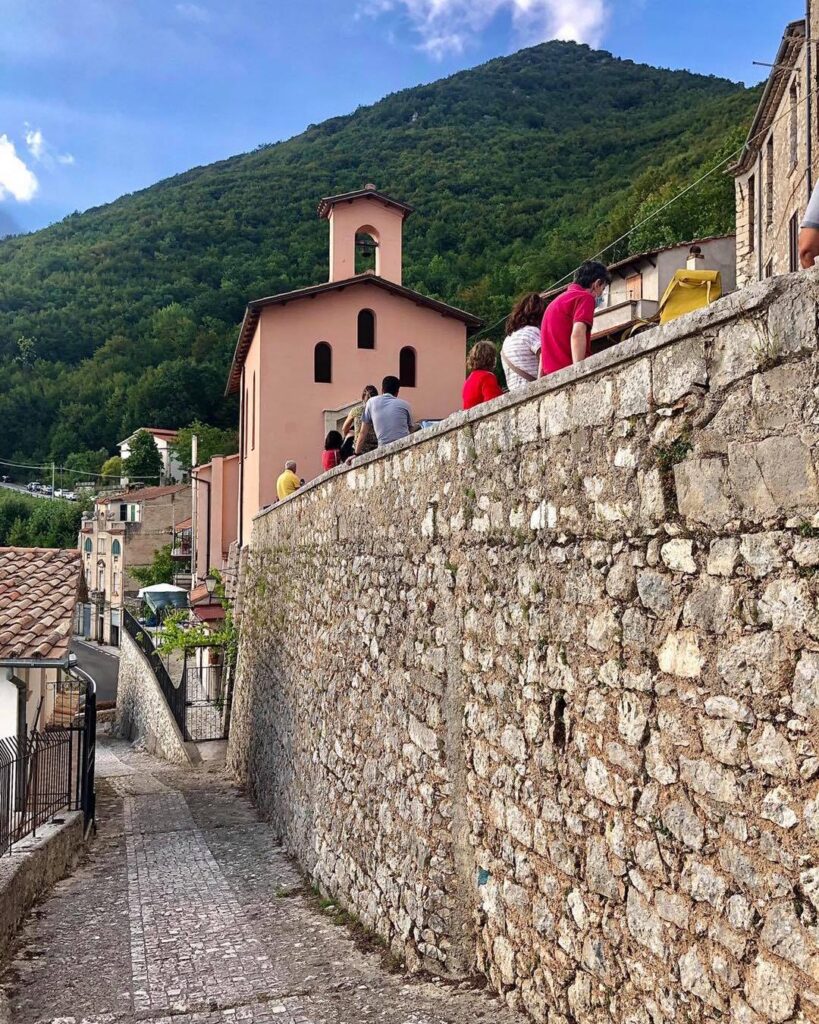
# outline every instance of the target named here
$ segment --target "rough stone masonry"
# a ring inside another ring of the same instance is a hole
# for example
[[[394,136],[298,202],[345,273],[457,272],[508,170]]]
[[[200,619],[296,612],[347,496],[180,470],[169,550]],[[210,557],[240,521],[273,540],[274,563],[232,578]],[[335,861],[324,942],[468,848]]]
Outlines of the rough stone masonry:
[[[242,585],[242,641],[229,760],[311,876],[416,968],[457,976],[478,971],[515,1007],[548,1024],[819,1020],[819,354],[817,343],[819,276],[813,272],[764,282],[535,385],[523,396],[458,415],[351,470],[339,470],[258,517]]]

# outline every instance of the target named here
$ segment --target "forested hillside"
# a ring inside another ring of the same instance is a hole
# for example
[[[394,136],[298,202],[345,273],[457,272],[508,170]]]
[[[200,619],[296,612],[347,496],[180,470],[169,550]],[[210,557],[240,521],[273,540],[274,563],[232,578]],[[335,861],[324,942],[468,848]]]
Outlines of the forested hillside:
[[[491,321],[504,314],[517,292],[548,285],[739,143],[750,119],[758,93],[723,80],[637,65],[573,44],[553,41],[426,86],[405,90],[371,106],[311,127],[294,139],[180,175],[102,208],[71,216],[48,230],[0,242],[0,458],[85,462],[89,470],[137,425],[180,427],[198,418],[218,426],[234,425],[235,408],[221,396],[238,324],[248,299],[326,280],[328,232],[315,210],[321,196],[360,187],[367,181],[417,207],[406,227],[405,281],[409,286],[469,309]],[[732,228],[733,183],[721,173],[679,207],[629,241],[631,249]]]

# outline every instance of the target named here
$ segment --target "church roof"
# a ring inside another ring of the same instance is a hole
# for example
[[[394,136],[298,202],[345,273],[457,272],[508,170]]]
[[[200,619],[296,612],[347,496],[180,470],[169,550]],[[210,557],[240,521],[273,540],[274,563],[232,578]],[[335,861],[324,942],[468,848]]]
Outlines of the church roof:
[[[344,202],[352,202],[359,199],[364,199],[397,209],[403,213],[403,220],[413,212],[413,207],[392,198],[376,189],[374,185],[368,185],[361,189],[320,199],[318,207],[318,214],[320,219],[327,219],[334,205]]]
[[[476,329],[483,323],[480,319],[469,313],[371,273],[364,273],[343,280],[311,286],[252,301],[247,306],[229,373],[226,394],[235,393],[240,387],[241,370],[251,345],[262,310],[269,306],[282,305],[328,292],[340,291],[346,288],[367,284],[380,288],[394,295],[407,299],[415,304],[438,312],[443,316],[461,320],[468,328]]]

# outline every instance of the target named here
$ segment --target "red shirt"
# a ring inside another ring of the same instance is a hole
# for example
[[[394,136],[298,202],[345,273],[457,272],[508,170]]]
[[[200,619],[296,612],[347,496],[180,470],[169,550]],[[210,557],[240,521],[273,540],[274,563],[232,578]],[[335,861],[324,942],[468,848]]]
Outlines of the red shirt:
[[[471,372],[464,382],[462,394],[463,404],[463,409],[468,409],[491,399],[501,396],[503,393],[494,373],[486,370],[476,370]]]
[[[336,467],[340,464],[340,451],[336,449],[332,449],[328,450],[324,450],[322,454],[322,461],[323,469],[326,471]]]
[[[579,322],[586,324],[587,330],[586,358],[591,354],[591,326],[593,322],[595,307],[595,299],[591,292],[575,283],[571,283],[565,292],[555,298],[549,305],[544,314],[541,327],[541,365],[542,375],[547,375],[568,366],[572,365],[571,336],[574,325]]]

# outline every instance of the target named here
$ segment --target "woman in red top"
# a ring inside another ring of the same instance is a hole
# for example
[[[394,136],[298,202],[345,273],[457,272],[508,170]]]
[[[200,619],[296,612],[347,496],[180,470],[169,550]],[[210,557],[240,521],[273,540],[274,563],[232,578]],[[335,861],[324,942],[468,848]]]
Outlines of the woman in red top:
[[[322,456],[322,461],[323,469],[327,471],[341,464],[341,450],[343,441],[340,432],[336,430],[330,430],[326,436]]]
[[[484,340],[476,343],[470,351],[467,360],[467,370],[470,371],[464,383],[462,394],[464,409],[468,409],[491,399],[501,396],[503,392],[494,373],[497,359],[497,350],[491,342]]]

